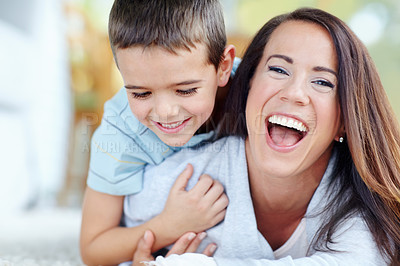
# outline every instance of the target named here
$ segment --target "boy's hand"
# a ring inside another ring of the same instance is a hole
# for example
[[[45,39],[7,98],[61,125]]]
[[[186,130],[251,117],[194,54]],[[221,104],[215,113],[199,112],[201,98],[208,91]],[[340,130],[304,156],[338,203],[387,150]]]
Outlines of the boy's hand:
[[[191,190],[186,191],[187,184],[193,173],[193,166],[190,163],[186,168],[178,177],[170,191],[166,204],[162,213],[159,215],[162,222],[169,232],[164,232],[170,236],[172,241],[174,241],[187,232],[201,232],[215,225],[223,219],[225,215],[228,203],[228,199],[220,182],[207,175],[202,175],[195,186]]]
[[[166,257],[173,254],[181,254],[191,252],[195,252],[203,239],[206,235],[206,233],[202,232],[198,234],[192,233],[194,232],[189,232],[180,237],[168,253]],[[132,266],[144,266],[143,261],[153,261],[154,257],[150,254],[155,240],[154,235],[151,231],[147,230],[144,235],[140,240],[134,254]],[[216,244],[209,244],[203,252],[204,255],[211,256],[213,255],[216,249]]]

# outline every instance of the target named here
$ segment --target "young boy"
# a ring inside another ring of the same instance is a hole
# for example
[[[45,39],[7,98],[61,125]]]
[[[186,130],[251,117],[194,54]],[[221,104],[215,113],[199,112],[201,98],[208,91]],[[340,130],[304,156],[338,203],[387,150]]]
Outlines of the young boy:
[[[209,119],[213,111],[218,88],[227,85],[232,68],[235,52],[233,46],[227,46],[222,11],[217,0],[162,0],[116,0],[111,10],[109,24],[109,37],[115,60],[124,81],[125,87],[106,103],[102,123],[92,138],[91,161],[83,208],[80,243],[82,259],[87,265],[114,264],[130,260],[139,240],[148,228],[157,236],[153,252],[172,243],[184,233],[190,231],[199,233],[213,226],[223,219],[228,201],[221,184],[205,174],[191,190],[186,191],[186,185],[194,169],[189,165],[172,186],[168,200],[161,215],[146,218],[146,222],[139,226],[131,228],[120,227],[124,196],[142,191],[143,168],[147,164],[158,164],[166,158],[183,147],[189,147],[198,145],[212,137],[212,132],[197,134]],[[205,235],[201,233],[197,237],[201,240]]]

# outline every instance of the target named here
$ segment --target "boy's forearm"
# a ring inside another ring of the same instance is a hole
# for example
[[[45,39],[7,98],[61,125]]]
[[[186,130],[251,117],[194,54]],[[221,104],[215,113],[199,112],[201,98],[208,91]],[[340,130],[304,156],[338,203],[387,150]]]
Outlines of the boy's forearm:
[[[80,238],[80,242],[81,256],[84,263],[90,265],[110,265],[117,264],[121,262],[131,260],[134,246],[136,248],[135,238],[130,236],[130,230],[127,228],[119,227],[120,222],[123,211],[123,196],[115,196],[99,192],[87,187],[85,193],[82,211],[82,218]]]
[[[108,230],[99,235],[84,247],[82,249],[82,257],[85,263],[89,265],[114,265],[126,261],[131,261],[139,240],[144,234],[146,230],[151,230],[155,236],[155,241],[152,252],[154,252],[162,248],[171,244],[176,241],[176,237],[167,235],[168,231],[164,228],[163,223],[160,218],[157,216],[143,224],[136,227],[115,227]]]
[[[138,237],[135,243],[135,234],[131,234],[131,228],[117,227],[108,230],[99,235],[94,239],[90,242],[85,244],[81,244],[81,255],[83,260],[85,264],[90,265],[114,265],[125,261],[129,261],[132,259],[133,253],[136,248],[136,244],[139,239]]]
[[[155,241],[152,247],[152,252],[155,252],[169,245],[174,243],[181,235],[173,235],[175,230],[171,230],[171,229],[162,218],[161,214],[159,214],[147,222],[142,225],[141,224],[143,232],[139,237],[137,242],[135,243],[138,243],[139,239],[143,236],[145,231],[150,229],[153,233],[155,237]],[[136,251],[136,246],[135,249]]]

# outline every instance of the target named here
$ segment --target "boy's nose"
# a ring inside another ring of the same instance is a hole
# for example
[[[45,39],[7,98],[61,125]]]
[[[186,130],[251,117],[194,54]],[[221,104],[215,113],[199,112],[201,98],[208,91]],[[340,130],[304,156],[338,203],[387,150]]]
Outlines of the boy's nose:
[[[179,111],[179,107],[172,99],[166,98],[161,98],[156,101],[156,103],[155,110],[157,115],[162,122],[168,122],[178,116]]]

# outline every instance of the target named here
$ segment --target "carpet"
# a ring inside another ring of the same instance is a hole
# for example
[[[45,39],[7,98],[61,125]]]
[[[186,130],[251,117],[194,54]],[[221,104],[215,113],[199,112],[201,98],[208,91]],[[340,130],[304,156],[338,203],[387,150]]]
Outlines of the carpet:
[[[4,215],[0,220],[0,266],[77,266],[84,265],[80,259],[79,250],[79,236],[81,213],[81,209],[65,209],[56,208],[50,209],[34,210]]]

